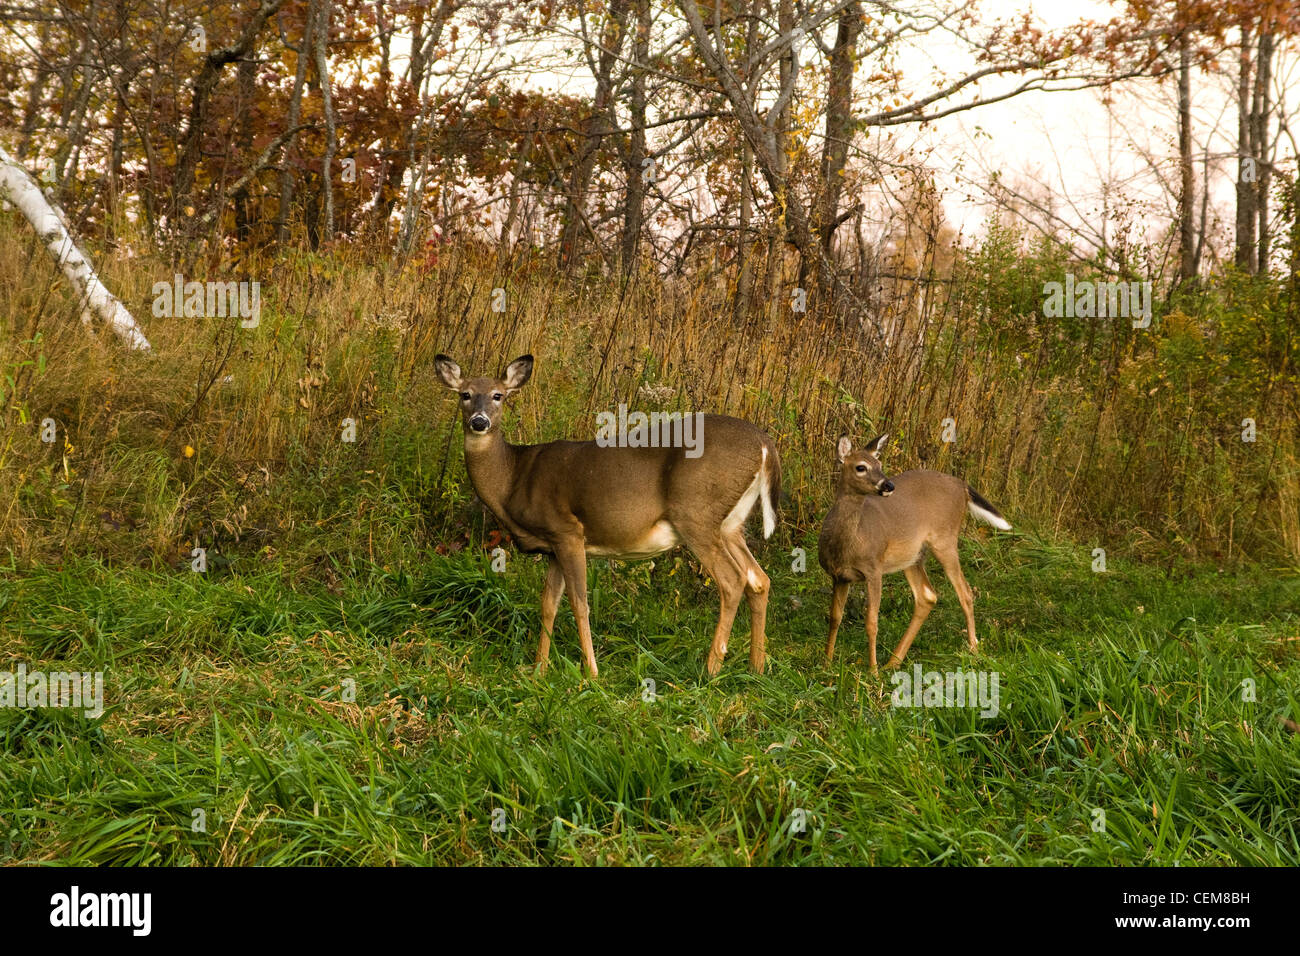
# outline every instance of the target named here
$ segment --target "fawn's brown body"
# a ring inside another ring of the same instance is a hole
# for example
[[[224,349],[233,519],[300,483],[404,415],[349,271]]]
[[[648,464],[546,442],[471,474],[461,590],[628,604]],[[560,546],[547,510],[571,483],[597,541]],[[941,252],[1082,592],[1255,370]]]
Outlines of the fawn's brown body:
[[[871,669],[877,669],[876,643],[883,574],[904,571],[915,597],[914,613],[905,633],[886,666],[899,666],[937,599],[925,569],[926,553],[933,553],[953,585],[966,618],[969,649],[977,651],[972,592],[962,572],[958,552],[959,531],[967,513],[1005,531],[1012,526],[963,480],[939,472],[915,469],[886,479],[878,455],[888,435],[883,435],[856,452],[845,435],[836,447],[841,471],[835,500],[825,519],[819,541],[819,562],[833,582],[826,656],[832,661],[837,634],[852,582],[864,582],[867,588],[866,628]]]

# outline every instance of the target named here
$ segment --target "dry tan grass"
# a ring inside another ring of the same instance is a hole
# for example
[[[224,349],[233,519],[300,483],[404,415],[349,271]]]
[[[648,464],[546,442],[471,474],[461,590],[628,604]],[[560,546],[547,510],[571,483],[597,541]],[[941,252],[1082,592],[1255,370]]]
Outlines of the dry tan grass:
[[[989,316],[965,286],[918,296],[905,284],[883,285],[875,318],[893,330],[887,346],[877,348],[861,329],[818,312],[793,313],[784,294],[765,299],[737,321],[727,272],[719,270],[706,282],[637,275],[627,282],[595,275],[563,282],[542,261],[525,259],[503,269],[494,253],[468,244],[444,248],[435,267],[415,259],[402,268],[346,248],[325,256],[288,250],[271,261],[216,262],[202,279],[256,279],[263,288],[262,326],[245,331],[232,319],[153,318],[151,286],[178,271],[165,263],[118,253],[103,262],[105,279],[138,314],[155,351],[142,357],[86,335],[42,252],[18,231],[0,228],[0,373],[6,374],[5,435],[0,451],[0,538],[16,560],[53,560],[73,549],[147,563],[184,561],[194,540],[233,541],[275,553],[285,536],[345,529],[375,561],[410,537],[413,520],[426,541],[450,534],[445,505],[464,499],[452,405],[430,371],[435,352],[451,352],[466,370],[495,372],[516,353],[534,352],[539,374],[517,397],[509,434],[516,441],[591,436],[596,412],[618,406],[731,412],[759,423],[775,436],[785,462],[785,516],[796,531],[815,528],[830,498],[833,440],[843,430],[862,440],[881,430],[894,435],[887,468],[938,468],[964,476],[1022,528],[1116,543],[1139,553],[1297,559],[1300,491],[1278,477],[1296,473],[1295,433],[1275,430],[1254,448],[1232,449],[1207,438],[1223,425],[1182,395],[1142,393],[1126,369],[1134,356],[1061,365],[1060,344],[1013,316]],[[41,444],[38,423],[48,416],[59,422],[58,442]],[[339,441],[345,417],[359,425],[355,447]],[[795,279],[759,276],[758,288],[788,289]],[[506,289],[506,312],[492,311],[494,288]],[[954,419],[957,441],[943,441],[944,419]]]

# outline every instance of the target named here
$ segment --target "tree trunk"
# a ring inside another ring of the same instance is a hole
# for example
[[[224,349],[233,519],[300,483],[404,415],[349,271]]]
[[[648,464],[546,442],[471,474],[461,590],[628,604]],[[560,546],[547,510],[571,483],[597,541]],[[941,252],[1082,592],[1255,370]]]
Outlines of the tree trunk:
[[[752,192],[752,149],[746,141],[742,147],[739,225],[736,244],[737,254],[737,284],[733,315],[734,320],[738,325],[750,311],[753,292],[753,270],[750,253],[751,238],[749,233],[752,216],[753,197]]]
[[[753,214],[753,152],[749,142],[742,137],[739,227],[736,237],[736,293],[733,304],[733,320],[738,327],[751,312],[753,302],[754,272],[752,251],[754,247],[750,231]],[[755,55],[759,27],[758,4],[763,0],[751,0],[748,11],[750,15],[746,29],[745,52],[745,63],[752,63]]]
[[[403,254],[409,254],[414,244],[420,214],[422,210],[426,177],[433,147],[427,132],[432,120],[434,101],[428,90],[430,54],[436,49],[447,21],[457,9],[453,0],[441,0],[435,12],[428,36],[423,33],[423,16],[416,16],[413,25],[413,37],[407,73],[408,82],[416,93],[420,108],[418,120],[410,126],[404,145],[406,156],[405,170],[410,176],[398,238],[398,249]],[[417,163],[417,151],[420,155]]]
[[[111,235],[115,234],[117,213],[121,192],[122,173],[125,160],[125,139],[123,131],[128,120],[126,99],[121,90],[115,92],[115,100],[113,120],[113,130],[109,166],[109,192],[106,207],[108,211],[108,227]]]
[[[255,97],[256,64],[252,58],[247,58],[239,62],[238,71],[239,104],[235,127],[238,131],[236,137],[237,152],[241,157],[251,151],[253,144],[253,125],[249,120],[250,111]],[[235,234],[238,242],[247,242],[250,232],[249,190],[245,184],[232,193],[235,216]]]
[[[387,244],[387,224],[394,202],[395,191],[399,186],[404,167],[393,158],[400,154],[398,150],[388,148],[387,142],[379,144],[378,155],[379,161],[375,174],[375,185],[371,203],[372,214],[371,227],[375,236]],[[390,103],[391,45],[393,25],[386,19],[383,0],[375,0],[376,33],[380,44],[380,56],[378,78],[379,102],[388,107]],[[396,170],[396,181],[392,178]]]
[[[695,0],[679,0],[679,6],[688,21],[696,50],[717,81],[731,105],[745,138],[751,144],[756,162],[772,194],[776,197],[784,233],[781,238],[794,244],[809,267],[816,289],[829,293],[842,286],[832,269],[824,267],[821,250],[811,229],[807,211],[796,193],[788,189],[786,174],[786,143],[789,126],[789,109],[796,75],[793,52],[789,49],[782,58],[780,68],[781,94],[767,125],[761,121],[725,56],[711,41]],[[780,0],[780,25],[782,36],[790,36],[795,24],[792,0]],[[779,260],[771,264],[771,283],[778,282]]]
[[[781,96],[778,107],[774,108],[774,122],[772,126],[772,155],[770,163],[760,163],[778,207],[778,224],[782,233],[775,242],[770,242],[768,252],[768,286],[769,296],[773,302],[777,301],[780,283],[784,278],[785,241],[791,229],[787,216],[788,192],[787,171],[791,97]],[[795,81],[794,58],[794,46],[792,42],[787,45],[778,61],[778,77],[779,89],[783,95]],[[782,37],[791,37],[795,22],[792,0],[777,0],[778,29]],[[806,289],[809,260],[801,247],[798,286]],[[757,85],[751,77],[749,84],[751,88]]]
[[[1191,74],[1191,56],[1189,30],[1185,28],[1179,42],[1178,107],[1180,176],[1181,180],[1178,204],[1180,261],[1179,282],[1190,282],[1195,276],[1194,180],[1192,155]]]
[[[565,214],[559,245],[559,266],[566,271],[572,270],[577,258],[579,238],[586,215],[586,196],[595,167],[598,149],[610,128],[608,113],[613,92],[611,78],[613,67],[621,51],[626,31],[626,17],[630,0],[609,0],[609,17],[603,37],[595,75],[596,89],[591,116],[586,128],[583,146],[573,168],[567,190]]]
[[[32,226],[43,243],[80,297],[83,322],[89,325],[92,315],[99,318],[132,349],[149,350],[150,345],[126,307],[103,286],[90,261],[75,244],[60,212],[47,201],[36,181],[26,169],[0,147],[0,199],[12,203]]]
[[[308,4],[302,38],[298,46],[294,85],[290,96],[286,128],[292,129],[298,125],[301,113],[302,96],[306,75],[306,69],[312,42],[314,5]],[[276,227],[277,243],[287,243],[289,229],[288,222],[294,194],[295,184],[292,170],[289,165],[286,151],[286,160],[282,165],[279,178],[279,200]]]
[[[1255,270],[1258,274],[1267,274],[1270,249],[1270,234],[1268,218],[1269,204],[1269,191],[1273,153],[1269,139],[1270,125],[1272,62],[1274,47],[1274,36],[1270,28],[1262,27],[1256,66],[1255,108],[1253,120],[1254,130],[1254,141],[1258,166],[1258,181],[1256,185],[1255,211],[1257,218],[1257,258]]]
[[[65,140],[59,151],[60,158],[55,174],[58,186],[58,195],[62,196],[66,194],[69,182],[75,179],[81,148],[85,139],[87,113],[94,88],[99,78],[98,72],[88,69],[84,75],[82,84],[78,91],[76,104],[71,121],[65,131]]]
[[[332,165],[337,147],[337,134],[332,99],[332,86],[329,72],[327,47],[330,30],[332,7],[331,0],[320,0],[314,33],[314,61],[320,86],[326,131],[326,144],[322,162],[322,213],[321,240],[326,243],[334,239],[334,208],[332,178]]]
[[[42,109],[46,84],[53,71],[47,67],[49,20],[43,20],[40,25],[37,40],[38,54],[35,80],[30,90],[24,109],[20,138],[17,148],[17,157],[20,161],[25,159]]]
[[[203,66],[193,84],[189,116],[185,130],[180,139],[171,204],[171,214],[173,227],[190,196],[198,166],[210,99],[226,66],[246,56],[266,21],[278,11],[284,0],[264,0],[233,46],[207,53]]]
[[[840,12],[836,41],[831,55],[823,153],[821,165],[823,199],[819,225],[823,251],[830,256],[839,213],[839,202],[843,187],[843,177],[853,130],[852,115],[854,67],[857,41],[863,26],[861,3],[853,1]]]
[[[636,0],[637,27],[633,47],[633,59],[634,63],[630,96],[630,108],[632,128],[628,160],[628,173],[621,254],[623,277],[627,277],[635,266],[641,231],[646,190],[647,154],[646,125],[646,64],[649,54],[649,37],[651,26],[650,0]]]
[[[1255,272],[1255,237],[1254,232],[1256,220],[1254,201],[1260,158],[1254,154],[1252,142],[1252,115],[1250,95],[1252,69],[1251,46],[1251,28],[1243,23],[1242,32],[1237,91],[1239,168],[1236,189],[1235,246],[1235,264],[1246,272]]]

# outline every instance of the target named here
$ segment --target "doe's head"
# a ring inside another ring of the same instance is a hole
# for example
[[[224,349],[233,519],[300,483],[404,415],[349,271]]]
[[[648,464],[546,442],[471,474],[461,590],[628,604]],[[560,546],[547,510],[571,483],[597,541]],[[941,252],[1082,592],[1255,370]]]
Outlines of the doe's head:
[[[484,377],[466,378],[459,367],[449,356],[438,354],[434,360],[435,370],[444,384],[458,394],[463,424],[467,435],[485,436],[499,425],[505,400],[527,382],[531,376],[534,360],[531,354],[522,356],[511,362],[499,378]]]
[[[854,449],[848,435],[841,435],[836,445],[836,460],[840,467],[839,494],[845,494],[890,496],[894,490],[894,484],[885,476],[880,459],[881,451],[888,437],[886,432],[859,449]]]

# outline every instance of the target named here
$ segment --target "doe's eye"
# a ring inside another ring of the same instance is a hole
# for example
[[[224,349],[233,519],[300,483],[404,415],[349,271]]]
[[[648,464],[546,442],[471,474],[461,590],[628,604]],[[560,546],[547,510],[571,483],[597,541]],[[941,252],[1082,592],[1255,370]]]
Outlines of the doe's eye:
[[[471,394],[468,392],[461,392],[460,397],[462,400],[467,401],[471,398]]]
[[[504,398],[503,393],[494,393],[492,397],[494,401],[499,402]]]
[[[861,465],[856,466],[856,472],[860,474],[864,474],[867,470],[865,465]]]

